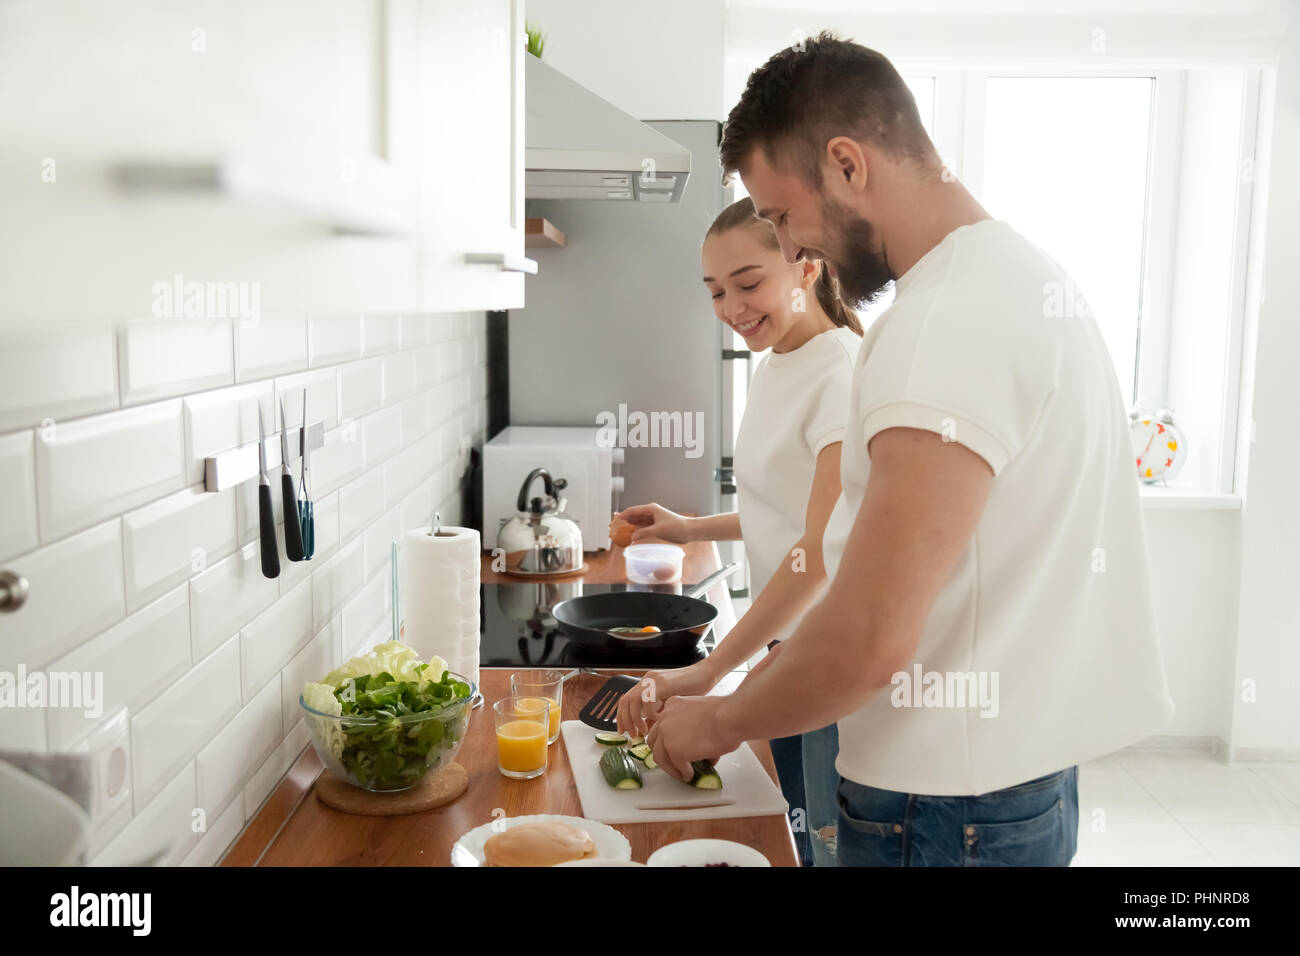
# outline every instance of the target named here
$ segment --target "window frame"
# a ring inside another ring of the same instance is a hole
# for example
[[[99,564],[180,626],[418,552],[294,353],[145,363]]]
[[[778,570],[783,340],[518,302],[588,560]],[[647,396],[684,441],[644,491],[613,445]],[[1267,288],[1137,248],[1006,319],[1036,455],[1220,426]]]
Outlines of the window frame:
[[[1183,145],[1184,108],[1187,69],[1143,68],[1127,65],[1084,67],[1072,64],[1057,68],[1042,64],[992,64],[960,69],[917,61],[900,60],[896,65],[904,77],[928,76],[934,78],[934,137],[936,149],[961,182],[977,196],[983,194],[987,83],[993,77],[1149,77],[1154,81],[1147,160],[1147,201],[1144,219],[1135,381],[1120,383],[1129,407],[1139,401],[1167,402],[1170,389],[1179,193],[1186,158]],[[1254,177],[1239,176],[1230,273],[1230,308],[1223,341],[1225,368],[1221,416],[1218,426],[1218,465],[1213,487],[1198,490],[1221,493],[1241,493],[1236,466],[1241,435],[1240,417]],[[1244,91],[1238,147],[1239,163],[1257,162],[1262,69],[1244,70]]]

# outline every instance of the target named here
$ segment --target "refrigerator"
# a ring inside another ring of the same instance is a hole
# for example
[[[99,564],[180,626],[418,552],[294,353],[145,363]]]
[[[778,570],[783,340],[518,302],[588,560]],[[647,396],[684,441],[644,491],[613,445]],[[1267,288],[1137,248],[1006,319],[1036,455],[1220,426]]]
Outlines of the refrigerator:
[[[677,511],[706,514],[737,507],[729,473],[737,414],[752,362],[733,342],[734,334],[717,319],[701,275],[700,250],[706,229],[733,197],[732,187],[722,185],[718,156],[720,125],[717,121],[647,121],[650,126],[692,151],[691,173],[681,199],[674,204],[580,200],[530,200],[526,215],[545,217],[566,234],[565,248],[529,248],[539,270],[528,281],[525,309],[511,313],[509,332],[509,420],[512,425],[614,426],[625,450],[624,487],[618,507],[653,501]]]

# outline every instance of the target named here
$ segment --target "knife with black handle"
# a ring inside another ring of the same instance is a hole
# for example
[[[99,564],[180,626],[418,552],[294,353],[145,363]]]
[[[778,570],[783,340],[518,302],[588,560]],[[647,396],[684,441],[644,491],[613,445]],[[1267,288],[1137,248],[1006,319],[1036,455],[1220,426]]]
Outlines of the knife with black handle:
[[[285,548],[288,559],[293,562],[301,562],[304,558],[304,548],[298,511],[297,498],[288,450],[287,431],[287,421],[281,396],[280,403],[282,465],[281,479],[284,520]]]
[[[259,425],[259,458],[260,470],[258,494],[259,498],[259,537],[262,573],[268,578],[277,578],[280,572],[272,496],[266,460],[264,423],[260,401],[258,405]]]

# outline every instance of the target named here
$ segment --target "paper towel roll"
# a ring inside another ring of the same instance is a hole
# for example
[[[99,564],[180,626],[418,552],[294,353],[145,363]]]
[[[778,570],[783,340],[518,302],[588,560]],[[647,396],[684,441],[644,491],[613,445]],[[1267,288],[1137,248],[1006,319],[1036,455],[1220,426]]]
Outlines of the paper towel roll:
[[[404,634],[406,643],[417,651],[423,660],[435,654],[446,660],[449,669],[479,683],[480,621],[480,535],[475,529],[443,526],[437,535],[430,535],[424,527],[405,533],[406,559],[402,593],[405,610]]]

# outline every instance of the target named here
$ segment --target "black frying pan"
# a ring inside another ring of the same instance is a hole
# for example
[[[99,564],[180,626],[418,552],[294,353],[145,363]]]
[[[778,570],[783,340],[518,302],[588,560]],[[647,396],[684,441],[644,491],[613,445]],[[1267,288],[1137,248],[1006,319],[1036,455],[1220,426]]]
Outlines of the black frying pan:
[[[640,651],[682,649],[695,646],[717,617],[717,608],[696,596],[705,592],[719,580],[730,575],[740,565],[733,563],[712,574],[680,595],[649,591],[624,591],[585,595],[568,599],[556,605],[551,611],[562,632],[577,644],[598,649]],[[643,626],[657,626],[660,631],[642,636],[628,636],[611,633],[611,628]]]

